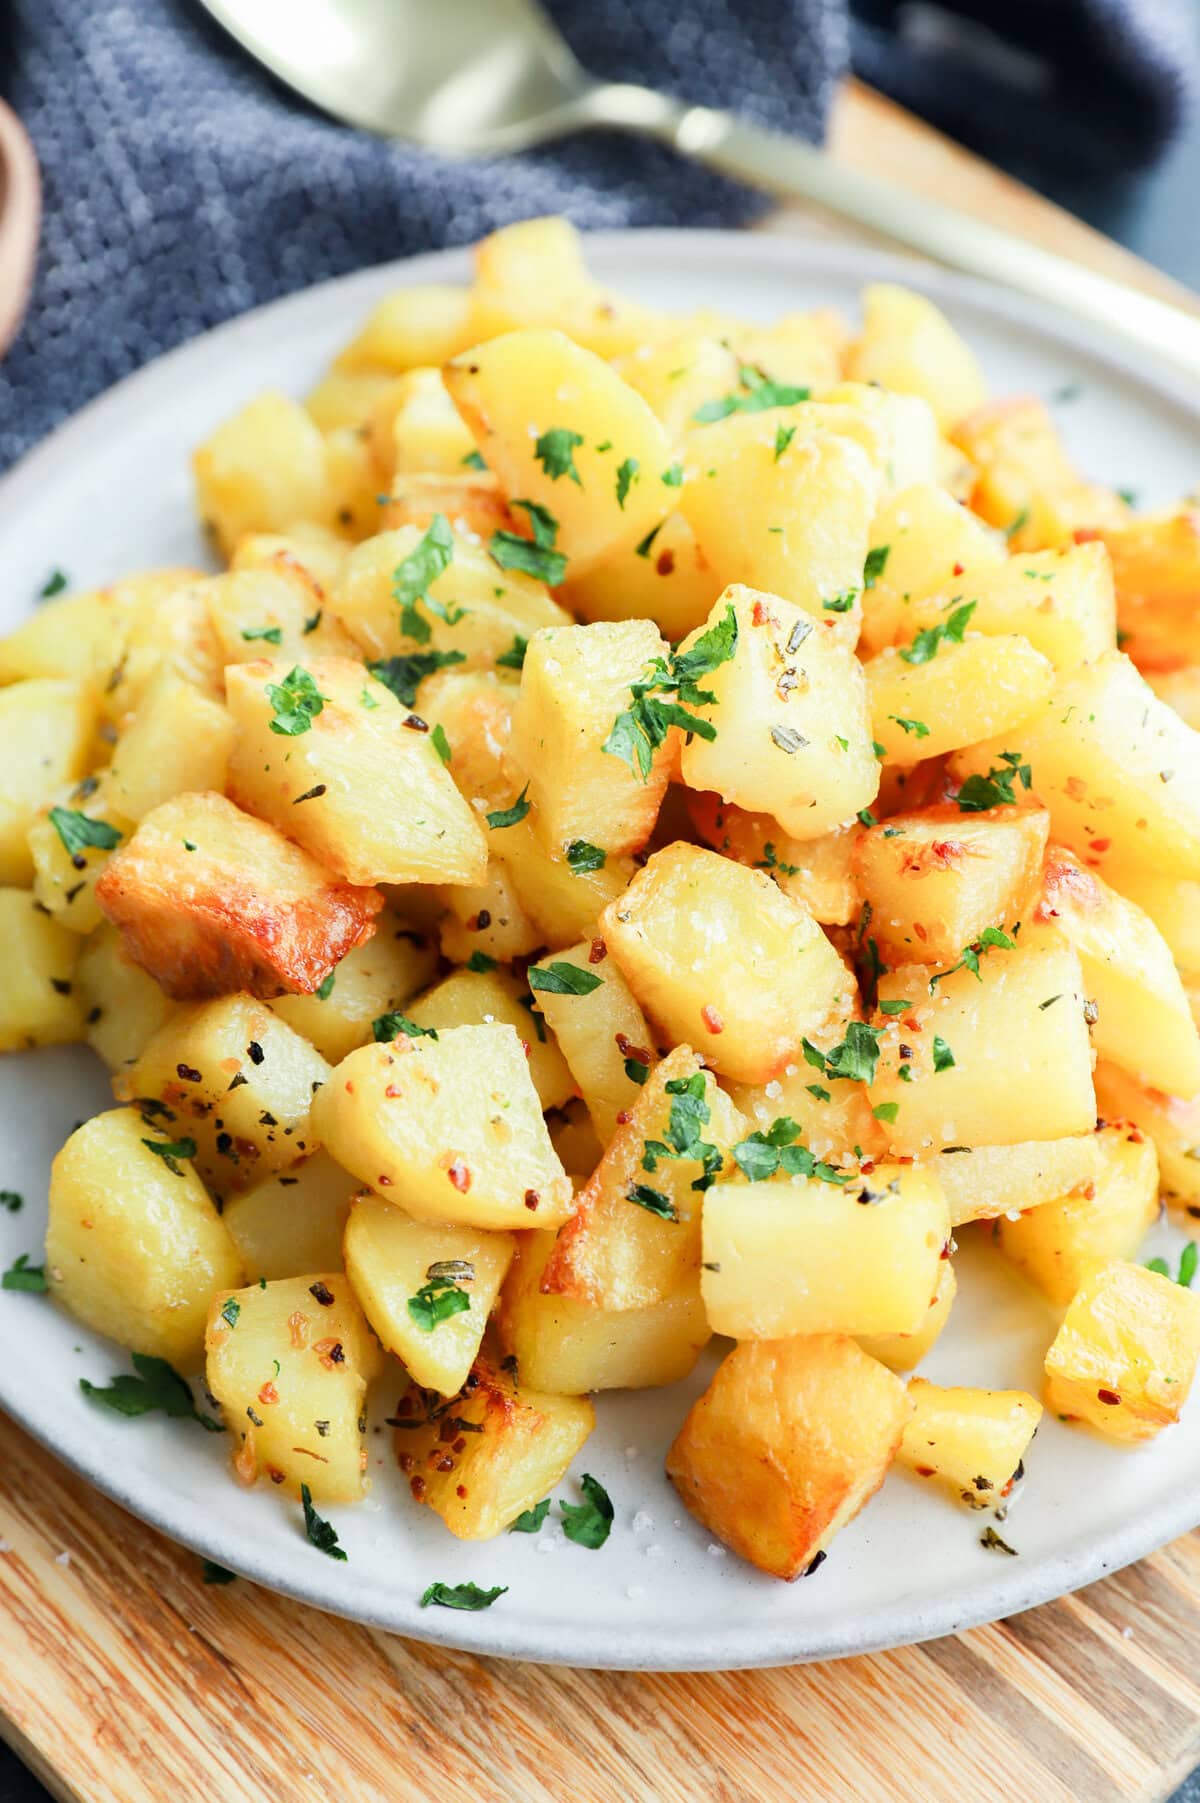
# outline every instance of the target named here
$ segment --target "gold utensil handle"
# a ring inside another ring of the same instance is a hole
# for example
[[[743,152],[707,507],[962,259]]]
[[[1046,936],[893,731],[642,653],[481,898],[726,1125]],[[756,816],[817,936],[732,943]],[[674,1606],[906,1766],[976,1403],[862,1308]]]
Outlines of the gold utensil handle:
[[[810,200],[962,272],[1020,291],[1118,335],[1145,355],[1168,363],[1200,384],[1200,319],[947,206],[841,164],[803,141],[760,129],[719,111],[686,105],[643,89],[613,85],[593,90],[589,110],[595,121],[646,132],[724,173],[781,195]]]

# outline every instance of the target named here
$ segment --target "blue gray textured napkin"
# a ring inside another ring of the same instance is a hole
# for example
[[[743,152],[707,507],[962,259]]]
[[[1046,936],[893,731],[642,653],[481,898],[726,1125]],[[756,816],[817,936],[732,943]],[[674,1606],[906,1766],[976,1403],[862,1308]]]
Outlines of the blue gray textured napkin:
[[[8,0],[0,0],[0,89],[27,123],[40,157],[45,189],[43,244],[33,304],[19,339],[0,368],[0,468],[104,387],[154,355],[235,313],[330,275],[438,245],[467,242],[501,222],[561,210],[583,226],[743,223],[764,201],[655,145],[611,134],[586,134],[523,157],[455,163],[339,126],[284,91],[225,37],[192,0]],[[1178,127],[1195,74],[1186,14],[1193,0],[946,0],[942,6],[893,0],[735,0],[548,0],[577,54],[598,75],[659,86],[701,103],[731,107],[764,124],[819,139],[836,83],[852,61],[872,82],[987,150],[1014,134],[1052,159],[1128,168],[1154,157]]]

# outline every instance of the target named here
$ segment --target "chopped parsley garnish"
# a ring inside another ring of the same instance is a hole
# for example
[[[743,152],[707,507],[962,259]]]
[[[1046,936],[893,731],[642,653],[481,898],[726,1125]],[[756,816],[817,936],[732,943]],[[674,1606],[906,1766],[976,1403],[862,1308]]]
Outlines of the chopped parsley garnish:
[[[956,1061],[952,1050],[948,1043],[939,1036],[935,1035],[932,1042],[933,1054],[933,1067],[935,1074],[939,1074],[947,1070],[955,1067]]]
[[[320,625],[323,615],[323,608],[318,608],[312,616],[307,616],[303,624],[302,635],[307,636],[315,632]]]
[[[64,848],[73,859],[80,856],[86,847],[108,851],[115,848],[121,840],[123,834],[108,822],[98,820],[78,811],[55,806],[50,808],[48,816]]]
[[[1019,510],[1004,530],[1005,538],[1010,539],[1017,535],[1027,524],[1030,518],[1030,509],[1026,506]]]
[[[390,1011],[376,1018],[372,1023],[373,1038],[376,1043],[390,1043],[401,1035],[411,1038],[428,1037],[434,1040],[438,1039],[438,1030],[419,1026],[400,1011]]]
[[[221,1422],[198,1411],[190,1387],[166,1360],[133,1351],[131,1359],[137,1375],[116,1374],[107,1387],[94,1385],[84,1378],[80,1380],[80,1390],[92,1402],[122,1416],[133,1418],[160,1411],[169,1417],[194,1420],[211,1433],[225,1431]]]
[[[536,965],[529,968],[526,976],[532,990],[548,993],[580,996],[589,994],[602,985],[603,979],[591,972],[564,961],[556,961],[548,965]]]
[[[737,615],[732,603],[727,603],[723,619],[703,633],[687,651],[672,653],[669,661],[659,656],[649,661],[641,680],[630,685],[631,707],[619,714],[601,750],[624,760],[632,772],[648,780],[655,752],[663,745],[672,726],[678,726],[710,742],[717,737],[713,724],[688,711],[690,707],[708,705],[717,701],[714,692],[698,687],[698,680],[734,657],[738,639]]]
[[[308,1540],[315,1548],[333,1559],[345,1562],[347,1558],[346,1552],[339,1544],[338,1535],[332,1524],[320,1516],[313,1506],[310,1487],[305,1483],[301,1483],[301,1494],[306,1536]]]
[[[814,1177],[833,1185],[844,1185],[849,1179],[826,1162],[818,1161],[809,1148],[798,1143],[801,1131],[797,1122],[789,1117],[780,1117],[764,1132],[758,1130],[733,1147],[733,1158],[745,1176],[753,1183],[771,1178],[780,1170],[791,1176]],[[829,1099],[828,1092],[823,1092],[825,1101]]]
[[[496,659],[497,666],[521,671],[523,668],[528,646],[528,640],[526,636],[515,633],[512,645],[508,650],[498,655]]]
[[[420,541],[393,571],[392,593],[401,610],[400,629],[407,636],[422,644],[429,644],[432,630],[428,621],[419,611],[421,601],[449,625],[455,625],[467,610],[448,607],[434,600],[429,592],[431,586],[452,563],[454,548],[453,535],[445,516],[437,512]]]
[[[1195,1240],[1189,1240],[1181,1252],[1179,1261],[1178,1272],[1174,1279],[1179,1286],[1191,1288],[1200,1261],[1200,1247]],[[1169,1267],[1163,1258],[1154,1258],[1146,1262],[1146,1268],[1168,1278],[1171,1276]]]
[[[465,662],[465,656],[460,650],[446,651],[432,650],[394,656],[368,663],[367,667],[371,675],[384,684],[404,706],[410,708],[415,705],[418,687],[425,677],[443,668]]]
[[[359,704],[364,710],[373,711],[379,708],[380,702],[368,689],[365,684],[360,691]]]
[[[179,1177],[184,1174],[181,1166],[178,1161],[182,1159],[191,1159],[195,1157],[197,1148],[195,1139],[188,1136],[175,1141],[160,1141],[143,1138],[141,1143],[162,1159],[167,1168]]]
[[[246,642],[262,641],[275,646],[281,645],[282,639],[282,629],[278,626],[241,629],[240,638]]]
[[[872,1109],[872,1113],[875,1119],[887,1124],[894,1124],[897,1118],[899,1110],[899,1103],[895,1102],[876,1104]]]
[[[992,948],[1015,949],[1015,940],[1001,929],[989,927],[984,929],[978,939],[964,949],[958,961],[946,971],[933,974],[929,980],[931,992],[938,982],[962,968],[969,969],[981,982],[980,957]]]
[[[635,548],[635,554],[644,559],[648,559],[655,540],[663,528],[665,522],[661,522],[651,529]]]
[[[863,578],[863,590],[871,590],[884,573],[890,553],[890,544],[871,548],[868,552],[864,563]]]
[[[30,1266],[28,1253],[18,1256],[12,1266],[0,1275],[0,1289],[11,1291],[22,1291],[32,1293],[46,1293],[48,1288],[44,1266]]]
[[[474,1279],[474,1268],[464,1261],[451,1261],[444,1266],[432,1265],[427,1272],[427,1280],[407,1302],[408,1313],[422,1331],[429,1333],[443,1322],[470,1309],[471,1301],[468,1293],[461,1285]]]
[[[640,467],[637,458],[625,458],[617,469],[615,493],[619,508],[624,511],[626,499]]]
[[[662,1219],[674,1222],[679,1218],[674,1205],[666,1194],[644,1184],[634,1183],[626,1192],[627,1199]]]
[[[458,1610],[476,1612],[490,1607],[497,1599],[508,1591],[508,1586],[495,1586],[489,1589],[482,1589],[471,1581],[452,1586],[438,1581],[429,1585],[420,1598],[420,1607],[435,1605]]]
[[[543,1499],[532,1508],[524,1511],[511,1523],[510,1532],[537,1533],[544,1522],[550,1509],[550,1498]]]
[[[485,974],[497,969],[497,960],[477,949],[471,953],[466,965],[468,970],[477,974]]]
[[[624,1060],[624,1071],[629,1080],[640,1086],[646,1083],[649,1073],[650,1067],[646,1062],[628,1055]]]
[[[776,872],[785,876],[793,876],[799,873],[800,867],[786,863],[779,859],[773,842],[767,841],[763,847],[763,858],[755,863],[754,868],[758,868]]]
[[[565,476],[582,488],[582,481],[574,462],[574,450],[585,443],[582,435],[568,428],[552,427],[538,437],[534,447],[534,453],[546,474],[554,482]]]
[[[874,1081],[879,1054],[879,1042],[883,1031],[858,1020],[847,1023],[844,1039],[826,1054],[805,1037],[802,1043],[805,1060],[828,1079],[857,1081],[869,1084]]]
[[[669,466],[667,470],[663,472],[660,479],[663,484],[669,487],[677,488],[682,485],[684,477],[683,467],[680,463],[676,462]]]
[[[1018,778],[1026,792],[1031,788],[1032,774],[1030,765],[1023,762],[1020,752],[1001,752],[1001,765],[990,767],[986,776],[975,774],[968,777],[960,787],[956,800],[960,811],[969,812],[981,811],[1004,805],[1015,805],[1017,799],[1013,785]]]
[[[241,1312],[241,1305],[236,1298],[231,1296],[225,1302],[219,1312],[221,1317],[231,1329],[236,1328]]]
[[[861,825],[869,829],[874,827],[879,823],[871,808],[863,808],[857,812],[856,816]]]
[[[336,978],[336,970],[331,970],[314,992],[317,1000],[326,1001],[334,990]]]
[[[516,800],[509,808],[488,812],[486,818],[488,828],[499,829],[510,827],[523,821],[530,811],[531,805],[527,797],[528,782]]]
[[[793,426],[786,427],[780,423],[776,430],[774,449],[774,461],[778,462],[790,444],[795,435],[797,427]]]
[[[38,600],[44,600],[51,599],[64,591],[68,586],[68,579],[65,573],[59,568],[55,568],[46,578],[38,592]]]
[[[947,620],[918,632],[910,645],[900,648],[900,658],[912,665],[920,665],[932,661],[943,643],[963,643],[966,629],[978,603],[973,601],[953,609]]]
[[[326,698],[321,695],[312,676],[300,666],[294,666],[281,685],[266,684],[265,692],[274,710],[274,716],[269,723],[270,731],[283,736],[298,736],[310,731],[313,719],[322,712]]]
[[[703,404],[692,416],[697,423],[710,423],[723,419],[736,412],[756,412],[773,408],[796,405],[810,398],[811,388],[776,383],[761,370],[751,365],[740,365],[738,371],[738,390]]]
[[[582,1474],[579,1484],[586,1500],[576,1505],[560,1501],[564,1535],[573,1542],[591,1550],[599,1549],[609,1537],[614,1517],[613,1505],[603,1486],[589,1474]]]
[[[462,457],[461,466],[477,471],[486,471],[487,466],[482,456],[476,448]]]
[[[558,522],[548,509],[535,502],[527,500],[512,500],[510,508],[520,508],[527,513],[533,537],[532,542],[523,536],[504,530],[494,532],[489,543],[489,553],[501,569],[523,572],[553,587],[562,582],[568,562],[564,554],[554,549],[558,531]]]
[[[918,740],[930,735],[930,728],[925,722],[911,718],[893,715],[887,716],[901,727],[904,732],[909,735],[915,735]]]
[[[452,760],[452,751],[443,726],[439,721],[433,726],[430,737],[432,745],[443,765],[448,765]]]
[[[690,1185],[693,1190],[702,1191],[710,1187],[723,1164],[723,1158],[717,1147],[703,1140],[699,1130],[711,1120],[711,1110],[706,1100],[706,1080],[703,1072],[697,1072],[689,1077],[667,1080],[664,1091],[671,1099],[665,1140],[647,1140],[643,1146],[642,1168],[653,1175],[661,1159],[673,1159],[699,1162],[703,1173]]]
[[[602,869],[606,862],[606,851],[585,840],[572,840],[566,847],[566,858],[570,869],[578,875]]]
[[[24,1200],[22,1195],[17,1192],[8,1190],[0,1190],[0,1208],[10,1213],[17,1213],[22,1209]]]
[[[858,597],[858,591],[854,589],[849,589],[838,594],[833,597],[822,602],[823,610],[839,614],[851,611]]]

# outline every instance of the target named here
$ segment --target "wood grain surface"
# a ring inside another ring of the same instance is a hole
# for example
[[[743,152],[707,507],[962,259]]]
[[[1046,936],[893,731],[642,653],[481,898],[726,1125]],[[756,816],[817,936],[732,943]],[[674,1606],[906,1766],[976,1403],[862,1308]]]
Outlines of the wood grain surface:
[[[823,1665],[734,1674],[600,1674],[495,1661],[433,1649],[340,1622],[240,1582],[206,1587],[197,1560],[108,1502],[7,1422],[0,1473],[0,1730],[57,1797],[83,1803],[291,1803],[294,1798],[366,1803],[424,1797],[463,1803],[910,1803],[1158,1803],[1200,1759],[1200,1534],[1072,1596],[993,1626],[915,1648]],[[1172,292],[1165,278],[853,83],[842,98],[833,139],[837,154],[957,203],[1149,290]],[[767,223],[770,230],[822,229],[802,209],[785,208]]]

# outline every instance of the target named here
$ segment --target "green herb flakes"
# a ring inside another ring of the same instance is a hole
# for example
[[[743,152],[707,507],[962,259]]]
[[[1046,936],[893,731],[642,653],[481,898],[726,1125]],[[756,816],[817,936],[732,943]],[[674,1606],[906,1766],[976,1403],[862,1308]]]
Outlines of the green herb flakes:
[[[735,656],[738,637],[737,615],[732,604],[728,602],[722,620],[702,634],[688,650],[672,653],[669,661],[659,656],[650,661],[641,680],[630,685],[631,706],[618,715],[601,750],[621,758],[644,782],[649,777],[655,752],[663,745],[672,726],[678,726],[710,742],[716,737],[716,727],[687,709],[716,703],[714,692],[698,687],[698,680]]]
[[[932,661],[943,643],[963,643],[966,630],[978,603],[973,601],[955,608],[946,621],[920,631],[915,635],[911,644],[900,649],[900,657],[911,665],[920,665]]]
[[[511,1523],[510,1532],[537,1533],[544,1522],[550,1509],[550,1498],[544,1498],[530,1509],[524,1511]]]
[[[321,695],[313,678],[307,671],[297,665],[290,672],[281,684],[266,684],[265,692],[274,710],[274,716],[269,723],[270,731],[283,736],[300,736],[311,729],[313,719],[323,711],[326,698]]]
[[[222,1422],[198,1411],[188,1384],[168,1362],[160,1358],[133,1352],[130,1358],[137,1375],[117,1374],[103,1387],[92,1384],[85,1379],[80,1380],[80,1391],[94,1404],[128,1418],[136,1418],[159,1411],[171,1418],[193,1420],[210,1432],[224,1432]]]
[[[315,1548],[333,1559],[343,1562],[347,1561],[347,1554],[339,1544],[338,1534],[331,1524],[320,1516],[313,1506],[309,1485],[301,1483],[301,1495],[306,1537]]]
[[[589,1474],[582,1474],[579,1484],[586,1501],[577,1505],[560,1501],[564,1535],[574,1543],[592,1550],[599,1549],[608,1540],[614,1517],[613,1505],[603,1486]]]
[[[17,1256],[13,1264],[0,1277],[0,1289],[4,1290],[42,1294],[47,1292],[48,1286],[44,1266],[31,1266],[28,1253]]]
[[[375,1043],[390,1043],[401,1035],[411,1038],[428,1037],[436,1041],[438,1037],[438,1030],[419,1026],[400,1011],[390,1011],[376,1018],[371,1025]]]
[[[463,652],[433,650],[395,656],[367,663],[367,667],[371,675],[386,686],[406,708],[412,708],[416,702],[418,686],[425,677],[447,667],[462,663],[466,660]]]
[[[48,817],[67,853],[75,860],[88,848],[110,851],[120,844],[123,834],[107,822],[93,818],[76,810],[54,806],[49,809]]]
[[[392,572],[392,595],[401,609],[400,630],[419,644],[428,644],[432,635],[429,622],[419,611],[421,602],[449,625],[457,624],[467,610],[448,607],[434,600],[429,592],[432,585],[452,563],[454,548],[453,535],[445,516],[437,512],[420,541]]]
[[[574,451],[584,443],[583,436],[569,428],[552,427],[536,439],[534,453],[545,473],[554,482],[566,476],[578,486],[584,486],[574,462]]]
[[[603,979],[591,972],[564,961],[556,961],[548,965],[536,965],[529,968],[527,976],[531,989],[539,992],[580,996],[589,994],[601,986]]]
[[[523,821],[530,812],[531,804],[527,798],[528,782],[516,800],[509,808],[489,812],[486,816],[487,827],[495,830],[511,827]]]
[[[496,1586],[489,1589],[483,1589],[471,1582],[451,1586],[439,1581],[430,1584],[421,1596],[420,1607],[434,1605],[464,1611],[476,1612],[490,1607],[497,1599],[508,1591],[508,1586]]]
[[[566,859],[571,870],[578,875],[604,869],[607,854],[603,849],[593,845],[585,840],[573,840],[566,846]]]

